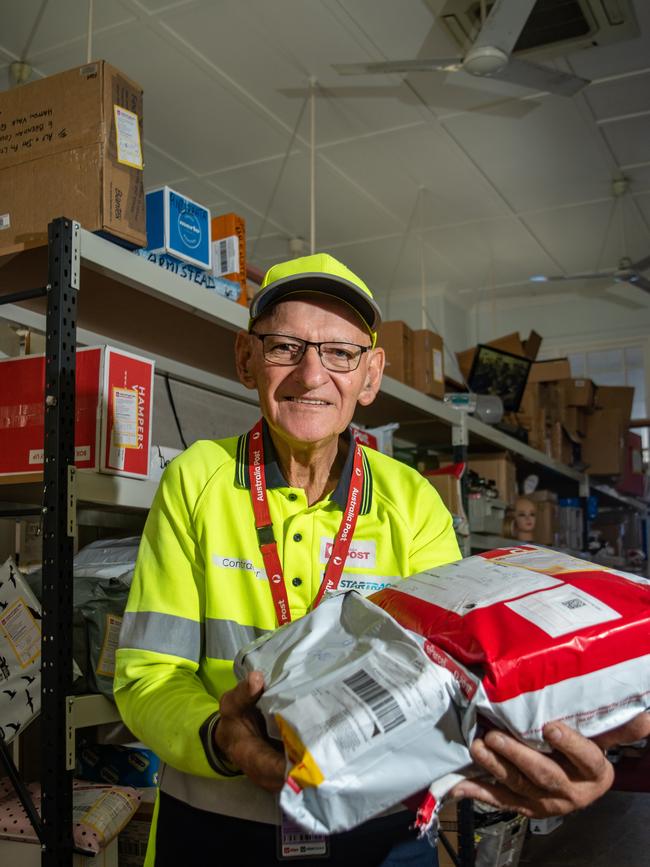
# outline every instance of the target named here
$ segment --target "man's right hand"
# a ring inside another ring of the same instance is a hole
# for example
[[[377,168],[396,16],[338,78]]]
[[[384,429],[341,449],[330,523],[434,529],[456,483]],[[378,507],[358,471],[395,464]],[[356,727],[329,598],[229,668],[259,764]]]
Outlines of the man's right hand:
[[[227,758],[229,762],[238,768],[257,785],[273,793],[280,791],[284,783],[286,764],[284,754],[273,747],[266,736],[263,718],[256,706],[257,701],[264,690],[264,682],[262,672],[255,671],[248,674],[247,679],[239,682],[235,687],[222,695],[220,702],[220,718],[214,734],[217,747]]]

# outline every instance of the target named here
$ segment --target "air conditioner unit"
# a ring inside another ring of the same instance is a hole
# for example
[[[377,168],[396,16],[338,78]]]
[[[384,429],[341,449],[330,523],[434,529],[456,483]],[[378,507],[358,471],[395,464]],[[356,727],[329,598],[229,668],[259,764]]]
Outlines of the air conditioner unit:
[[[624,41],[640,35],[640,29],[633,6],[632,0],[538,0],[513,50],[514,56],[543,59],[566,55],[578,50]],[[447,0],[438,16],[464,54],[469,50],[481,27],[481,3],[476,0]],[[490,11],[494,0],[487,0],[486,11]]]

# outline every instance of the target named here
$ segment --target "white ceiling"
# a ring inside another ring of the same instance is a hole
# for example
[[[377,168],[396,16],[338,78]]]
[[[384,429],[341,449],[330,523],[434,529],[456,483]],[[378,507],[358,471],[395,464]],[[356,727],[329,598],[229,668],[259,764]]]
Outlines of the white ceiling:
[[[333,63],[458,54],[458,49],[435,17],[444,0],[94,0],[92,56],[110,61],[143,86],[145,95],[145,188],[167,184],[220,212],[235,210],[247,220],[250,260],[261,268],[289,256],[288,239],[299,236],[310,239],[310,131],[309,80],[315,78],[315,231],[317,248],[329,251],[358,271],[382,297],[390,291],[392,300],[425,284],[428,291],[444,292],[468,306],[480,299],[575,291],[573,282],[533,286],[526,279],[536,273],[558,274],[614,268],[624,252],[634,260],[650,255],[650,2],[633,0],[643,36],[623,44],[585,49],[547,63],[590,79],[593,83],[573,98],[534,93],[514,85],[472,78],[463,72],[341,77],[332,68]],[[44,0],[0,1],[0,88],[9,87],[9,63],[26,55],[38,78],[86,62],[88,0],[50,0],[29,43]],[[616,172],[629,177],[631,186],[622,203],[625,250],[618,217],[606,232],[612,209],[611,180]],[[650,307],[650,296],[625,283],[608,297]],[[585,289],[598,294],[612,285],[601,280]]]

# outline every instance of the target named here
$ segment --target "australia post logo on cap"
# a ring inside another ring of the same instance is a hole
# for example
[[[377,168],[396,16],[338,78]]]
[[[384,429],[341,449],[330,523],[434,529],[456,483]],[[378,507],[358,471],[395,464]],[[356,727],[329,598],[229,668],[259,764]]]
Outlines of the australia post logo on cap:
[[[357,540],[353,540],[348,553],[345,566],[349,568],[355,568],[376,567],[376,543],[372,540]],[[320,561],[326,563],[329,561],[334,543],[333,539],[325,538],[321,538],[320,549]]]

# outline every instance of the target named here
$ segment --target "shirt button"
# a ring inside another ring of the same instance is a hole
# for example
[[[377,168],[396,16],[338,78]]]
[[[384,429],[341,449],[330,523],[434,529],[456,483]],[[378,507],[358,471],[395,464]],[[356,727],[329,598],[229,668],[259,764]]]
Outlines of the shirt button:
[[[298,542],[302,540],[302,535],[299,533],[295,533],[293,536],[293,540],[296,542]]]
[[[292,584],[295,588],[296,587],[300,586],[302,583],[302,579],[298,577],[296,577],[292,579]]]
[[[294,501],[297,500],[297,494],[296,494],[292,492],[288,494],[288,498],[290,501]]]

